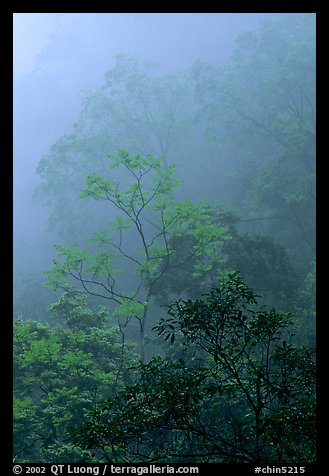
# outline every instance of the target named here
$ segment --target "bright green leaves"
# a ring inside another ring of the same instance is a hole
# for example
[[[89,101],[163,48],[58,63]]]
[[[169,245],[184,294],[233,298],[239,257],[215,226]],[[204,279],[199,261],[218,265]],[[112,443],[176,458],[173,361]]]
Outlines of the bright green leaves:
[[[39,340],[34,341],[31,346],[29,351],[25,352],[22,362],[23,367],[29,367],[35,364],[37,365],[41,362],[47,361],[50,365],[57,361],[58,356],[61,350],[61,345],[55,337],[49,337],[47,338],[43,338]]]
[[[190,245],[192,244],[190,252],[192,256],[196,258],[195,269],[195,276],[199,276],[204,272],[210,271],[215,264],[218,265],[221,259],[221,255],[220,250],[224,242],[230,238],[227,227],[219,226],[214,222],[214,216],[212,208],[203,202],[195,204],[188,200],[182,202],[174,203],[164,211],[164,224],[166,228],[170,233],[171,238],[186,237]]]
[[[53,262],[54,265],[52,269],[45,271],[45,273],[48,277],[47,285],[52,286],[55,290],[59,287],[66,287],[68,280],[68,276],[75,273],[79,276],[82,271],[82,264],[90,260],[88,249],[82,250],[79,249],[76,243],[66,248],[59,245],[54,245],[54,247],[57,251],[58,255],[63,260],[54,259]]]
[[[110,167],[113,169],[124,166],[128,170],[140,177],[146,174],[151,170],[155,170],[159,171],[163,165],[163,161],[154,159],[154,157],[150,155],[144,157],[139,154],[133,155],[127,151],[123,149],[119,149],[117,154],[108,154],[107,156],[111,163]]]
[[[133,299],[124,299],[120,305],[120,306],[116,308],[113,312],[112,316],[115,317],[119,317],[130,318],[128,317],[142,318],[144,314],[147,303],[144,304],[137,301]]]
[[[76,350],[74,351],[68,351],[65,355],[61,364],[62,368],[68,371],[72,375],[77,374],[83,377],[85,373],[92,363],[92,354],[86,354],[81,350]]]
[[[79,445],[74,446],[70,434],[70,428],[86,421],[86,413],[97,405],[100,400],[104,400],[113,395],[116,390],[124,386],[128,368],[136,364],[136,356],[131,345],[122,346],[121,337],[117,329],[105,327],[108,311],[101,307],[93,309],[86,307],[86,297],[80,293],[68,291],[52,306],[51,310],[62,325],[57,327],[38,323],[31,321],[26,322],[18,321],[14,322],[14,433],[16,462],[22,462],[26,460],[30,462],[65,462],[80,461],[84,458],[93,461],[90,451],[83,451]]]
[[[45,271],[48,276],[47,285],[53,287],[55,290],[59,288],[66,289],[78,280],[85,292],[96,293],[105,298],[109,298],[106,293],[111,294],[112,278],[113,273],[119,274],[122,269],[113,267],[113,261],[121,256],[111,249],[105,250],[101,248],[93,253],[87,248],[80,251],[75,243],[72,246],[65,248],[61,246],[55,245],[61,260],[55,259],[53,261],[54,265],[52,269]],[[104,234],[95,235],[90,241],[104,242]]]
[[[151,156],[142,157],[141,155],[133,155],[124,150],[119,150],[117,154],[109,154],[108,159],[110,163],[110,169],[116,169],[123,174],[121,182],[94,174],[89,176],[87,182],[88,188],[82,191],[81,198],[91,197],[97,200],[101,199],[110,201],[115,207],[127,216],[136,218],[145,208],[149,209],[158,208],[171,196],[173,189],[180,183],[173,177],[175,170],[174,166],[165,166],[163,159],[156,159]]]
[[[108,180],[103,177],[96,174],[88,176],[87,180],[87,184],[88,188],[83,190],[80,195],[81,198],[91,197],[97,200],[108,197],[106,196],[111,196],[115,194],[118,186],[118,182],[114,180]]]
[[[174,167],[165,165],[163,159],[156,159],[149,155],[145,157],[130,154],[124,150],[119,150],[117,154],[108,156],[113,172],[117,173],[121,180],[111,179],[95,174],[88,176],[87,188],[82,192],[82,196],[106,201],[115,215],[108,223],[108,228],[94,234],[89,241],[92,247],[81,250],[74,244],[67,248],[56,246],[60,260],[54,260],[54,268],[48,272],[48,284],[56,288],[60,287],[65,289],[75,282],[81,286],[84,292],[110,300],[115,303],[113,317],[132,317],[145,320],[149,301],[156,292],[156,283],[170,272],[174,272],[179,267],[189,275],[191,270],[186,268],[186,264],[192,262],[192,276],[195,280],[202,279],[202,284],[210,282],[210,277],[216,280],[221,256],[221,249],[224,242],[230,238],[227,227],[217,225],[214,211],[206,202],[194,203],[188,200],[180,201],[174,200],[173,192],[178,183],[174,174]],[[123,280],[119,281],[120,275],[127,275],[129,271],[136,274],[129,291]],[[177,240],[186,241],[183,249],[171,245]]]

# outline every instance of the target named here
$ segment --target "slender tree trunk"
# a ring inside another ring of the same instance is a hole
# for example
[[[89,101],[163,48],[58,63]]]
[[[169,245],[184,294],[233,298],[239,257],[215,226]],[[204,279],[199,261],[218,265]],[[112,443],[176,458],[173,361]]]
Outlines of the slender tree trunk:
[[[145,301],[143,314],[141,318],[139,318],[140,330],[140,359],[142,364],[144,365],[145,363],[145,332],[149,303],[150,295],[151,297],[151,293],[149,290],[147,297],[146,301]]]
[[[140,346],[141,344],[140,353],[140,359],[142,364],[144,365],[145,363],[145,321],[144,319],[140,321],[140,337],[141,341]]]

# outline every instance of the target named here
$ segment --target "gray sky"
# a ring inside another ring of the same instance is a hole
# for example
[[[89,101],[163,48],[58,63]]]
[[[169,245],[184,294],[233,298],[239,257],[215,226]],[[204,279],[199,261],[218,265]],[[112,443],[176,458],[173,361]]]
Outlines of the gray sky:
[[[152,58],[164,61],[167,66],[177,66],[177,63],[187,63],[199,58],[210,59],[226,59],[231,49],[234,38],[240,30],[255,27],[260,18],[270,14],[234,13],[182,13],[82,13],[15,13],[14,18],[14,73],[16,77],[31,73],[36,65],[39,54],[48,47],[52,37],[65,37],[69,44],[70,37],[76,44],[80,43],[80,52],[76,48],[75,64],[91,62],[105,65],[110,56],[120,51],[141,53]],[[53,63],[52,68],[61,66],[59,56],[57,65]],[[48,63],[44,55],[42,63]]]
[[[37,239],[45,230],[46,212],[31,204],[31,195],[39,180],[34,171],[41,157],[58,138],[69,132],[79,113],[80,107],[79,93],[82,88],[101,84],[105,72],[113,66],[115,55],[121,53],[135,53],[142,59],[151,59],[160,63],[164,71],[173,72],[184,67],[188,68],[198,59],[214,64],[227,61],[232,51],[235,39],[241,31],[258,28],[259,20],[271,14],[232,13],[234,14],[144,13],[15,13],[14,18],[14,214],[15,235]]]

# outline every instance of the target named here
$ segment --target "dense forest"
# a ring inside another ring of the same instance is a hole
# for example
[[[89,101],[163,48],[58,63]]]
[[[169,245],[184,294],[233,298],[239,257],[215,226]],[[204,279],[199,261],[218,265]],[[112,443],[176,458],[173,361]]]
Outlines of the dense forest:
[[[212,65],[201,58],[190,67],[168,73],[159,65],[136,54],[118,54],[112,67],[106,71],[101,84],[82,91],[82,107],[71,130],[57,139],[40,159],[37,168],[39,182],[33,193],[35,202],[46,207],[49,231],[55,236],[53,262],[40,271],[43,255],[31,257],[26,271],[14,280],[14,462],[219,463],[312,463],[316,461],[315,414],[315,14],[296,13],[271,15],[255,29],[240,32],[228,61]]]

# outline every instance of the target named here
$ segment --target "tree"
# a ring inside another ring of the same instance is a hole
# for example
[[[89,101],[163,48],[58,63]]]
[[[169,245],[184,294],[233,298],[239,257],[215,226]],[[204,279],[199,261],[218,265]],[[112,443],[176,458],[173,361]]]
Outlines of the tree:
[[[192,299],[200,297],[205,291],[205,282],[210,287],[216,286],[219,275],[238,270],[256,293],[261,295],[267,306],[274,306],[281,310],[291,309],[297,298],[297,290],[300,285],[295,268],[292,265],[285,247],[270,235],[243,233],[239,230],[240,223],[244,221],[220,204],[214,204],[209,208],[213,221],[220,227],[226,227],[231,238],[224,243],[222,249],[222,259],[209,270],[204,270],[196,275],[194,271],[195,262],[199,257],[188,257],[188,250],[195,244],[192,237],[186,234],[169,240],[170,245],[175,251],[175,256],[171,259],[177,259],[177,266],[165,273],[158,281],[155,289],[156,297],[160,304],[165,304],[174,300],[178,297],[188,297]],[[184,262],[184,266],[179,265]]]
[[[77,243],[68,248],[56,246],[61,260],[54,260],[54,268],[47,272],[49,277],[48,284],[56,289],[60,287],[66,289],[68,282],[77,282],[85,293],[108,300],[116,306],[113,310],[113,315],[117,317],[122,330],[133,319],[137,320],[139,326],[142,363],[145,359],[145,336],[146,324],[152,299],[156,291],[156,285],[163,275],[173,268],[182,267],[192,259],[194,276],[207,278],[206,274],[218,269],[218,263],[221,258],[221,245],[229,238],[226,227],[219,227],[213,221],[210,208],[203,202],[195,204],[187,200],[180,202],[174,201],[173,190],[179,182],[174,178],[174,166],[164,166],[163,159],[155,159],[151,156],[143,157],[120,150],[116,156],[109,154],[110,169],[117,171],[119,180],[94,174],[88,177],[88,186],[82,193],[82,197],[92,198],[97,201],[103,200],[117,212],[115,220],[108,222],[109,234],[107,229],[95,233],[89,241],[94,244],[94,248],[79,250]],[[184,235],[189,236],[193,242],[187,242],[185,252],[180,256],[170,242],[173,237],[178,238]]]
[[[206,121],[208,134],[220,149],[224,143],[233,147],[230,181],[231,200],[238,205],[245,219],[259,218],[258,226],[289,246],[292,256],[301,263],[302,273],[306,274],[315,251],[315,30],[315,15],[299,13],[277,16],[262,24],[259,30],[243,33],[237,40],[236,49],[228,64],[220,67],[197,63],[194,68],[197,95],[199,99],[199,121]],[[301,246],[294,246],[297,239]],[[252,221],[253,228],[257,222]]]
[[[298,349],[292,344],[293,336],[289,331],[291,315],[270,311],[258,310],[256,296],[237,273],[230,275],[227,281],[200,299],[175,302],[170,309],[166,319],[161,319],[155,330],[175,347],[176,339],[182,339],[188,349],[195,346],[204,358],[174,361],[157,357],[140,368],[140,377],[134,385],[129,386],[114,400],[107,401],[89,416],[89,421],[77,433],[76,442],[86,448],[97,450],[102,460],[132,462],[204,462],[297,463],[314,462],[315,458],[315,365],[312,349]]]
[[[71,290],[63,294],[51,308],[51,312],[58,321],[57,325],[16,320],[14,326],[14,462],[58,462],[62,463],[85,460],[95,461],[91,453],[75,445],[69,434],[69,428],[86,421],[86,411],[97,406],[98,402],[116,393],[126,383],[132,383],[134,372],[126,370],[137,364],[137,355],[134,351],[132,344],[123,346],[117,329],[109,325],[108,311],[100,307],[92,309],[86,307],[86,298],[81,294]]]
[[[136,56],[120,54],[116,56],[115,65],[105,73],[104,82],[99,88],[93,90],[87,89],[82,94],[82,110],[71,132],[58,139],[40,161],[37,168],[41,181],[35,193],[35,198],[48,204],[50,208],[49,225],[52,230],[59,231],[62,237],[71,239],[72,236],[79,236],[75,230],[89,230],[98,225],[101,219],[103,209],[97,215],[86,203],[82,204],[78,202],[78,195],[85,182],[86,175],[93,173],[104,174],[107,167],[103,160],[108,152],[115,153],[120,147],[130,151],[134,154],[162,156],[167,164],[171,164],[174,155],[176,159],[192,150],[193,135],[191,132],[193,115],[190,111],[193,92],[185,73],[170,75],[161,74],[159,65],[153,62],[140,60]]]

